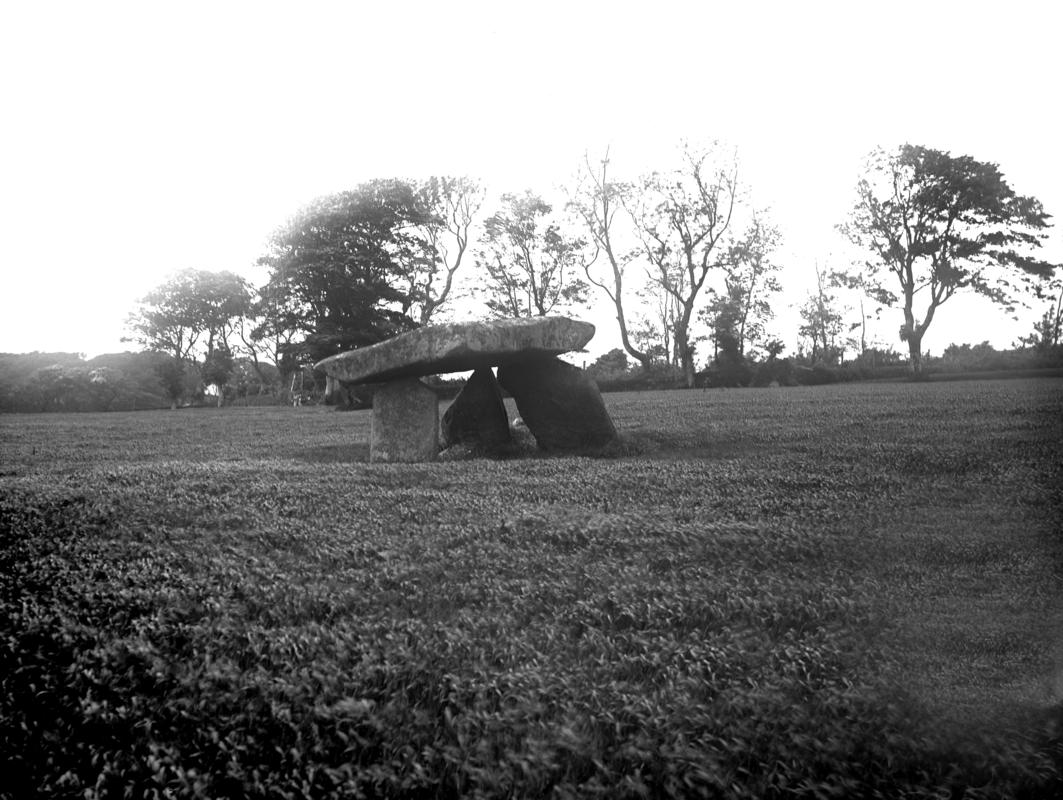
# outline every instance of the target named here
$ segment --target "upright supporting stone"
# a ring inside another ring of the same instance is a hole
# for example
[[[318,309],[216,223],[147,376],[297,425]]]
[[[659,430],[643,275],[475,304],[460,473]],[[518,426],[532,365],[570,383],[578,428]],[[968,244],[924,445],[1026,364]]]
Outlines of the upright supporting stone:
[[[436,460],[438,452],[439,417],[437,395],[417,379],[411,378],[387,383],[374,393],[370,454],[370,462],[423,462]]]
[[[605,406],[596,383],[578,368],[554,358],[548,357],[501,366],[498,373],[498,382],[514,397],[520,415],[543,451],[573,451],[602,448],[617,440],[617,432]]]
[[[453,402],[444,413],[441,425],[441,444],[445,448],[462,443],[491,452],[506,446],[511,442],[508,416],[504,405],[502,391],[490,368],[482,368],[473,372]]]

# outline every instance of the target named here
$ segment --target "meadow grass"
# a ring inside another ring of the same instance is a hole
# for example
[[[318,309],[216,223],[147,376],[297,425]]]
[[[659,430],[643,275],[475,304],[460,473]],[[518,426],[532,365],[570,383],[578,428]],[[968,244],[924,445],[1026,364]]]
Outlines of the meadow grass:
[[[1063,790],[1063,536],[1063,380],[1040,379],[605,395],[625,442],[620,458],[536,457],[413,465],[369,465],[369,412],[335,413],[321,407],[0,417],[0,763],[9,780],[0,796],[382,796],[1051,797]]]

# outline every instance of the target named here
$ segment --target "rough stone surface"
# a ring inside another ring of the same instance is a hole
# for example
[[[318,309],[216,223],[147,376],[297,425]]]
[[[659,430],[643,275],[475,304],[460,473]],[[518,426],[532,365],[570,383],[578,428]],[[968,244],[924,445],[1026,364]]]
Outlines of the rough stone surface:
[[[314,366],[337,380],[349,383],[370,383],[498,366],[582,349],[593,336],[595,328],[592,324],[563,317],[541,317],[427,326],[368,347],[360,348],[325,359]]]
[[[518,416],[512,422],[510,428],[510,434],[512,442],[512,449],[515,454],[529,454],[533,453],[538,449],[536,441],[533,435],[521,418]]]
[[[413,378],[391,382],[377,389],[373,401],[370,453],[370,462],[396,462],[407,463],[432,461],[436,459],[439,449],[438,444],[439,420],[437,395],[418,380]]]
[[[603,447],[617,440],[617,431],[606,409],[596,383],[579,369],[555,358],[549,357],[500,367],[497,380],[514,398],[522,418],[542,451],[570,451]]]
[[[471,444],[489,452],[505,446],[510,442],[509,423],[500,388],[491,368],[482,368],[473,372],[456,398],[443,415],[440,435],[441,445],[444,449],[459,443]]]

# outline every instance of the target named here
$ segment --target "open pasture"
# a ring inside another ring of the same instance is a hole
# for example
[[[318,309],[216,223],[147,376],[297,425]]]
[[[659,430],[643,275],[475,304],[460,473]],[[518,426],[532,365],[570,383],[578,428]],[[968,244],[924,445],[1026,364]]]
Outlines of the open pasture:
[[[605,395],[628,452],[609,459],[538,457],[400,466],[368,464],[369,413],[310,408],[209,409],[114,414],[0,416],[0,765],[2,797],[827,797],[1054,797],[1063,788],[1063,379]]]

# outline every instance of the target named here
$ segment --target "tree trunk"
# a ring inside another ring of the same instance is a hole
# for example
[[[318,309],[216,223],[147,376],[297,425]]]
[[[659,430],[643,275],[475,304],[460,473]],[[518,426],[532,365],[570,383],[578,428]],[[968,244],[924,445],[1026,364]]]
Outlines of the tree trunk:
[[[909,365],[909,372],[913,379],[921,375],[922,371],[921,354],[921,342],[922,336],[916,323],[913,310],[913,294],[911,282],[907,283],[902,282],[905,293],[905,303],[903,311],[905,323],[901,331],[901,339],[907,342],[910,356]]]
[[[908,341],[910,359],[909,364],[909,370],[913,379],[918,379],[923,377],[923,367],[921,355],[921,346],[922,334],[913,331],[909,334]]]
[[[679,361],[687,388],[694,388],[696,379],[693,352],[689,344],[687,331],[685,330],[677,330],[675,336],[675,342]]]
[[[692,310],[688,309],[676,321],[674,332],[674,343],[678,364],[681,368],[687,388],[694,388],[696,379],[695,372],[693,351],[689,343],[689,321]]]
[[[694,388],[696,383],[696,374],[693,357],[693,353],[689,347],[684,345],[681,349],[681,358],[682,368],[687,388]]]
[[[617,319],[620,329],[622,345],[627,352],[639,362],[643,370],[650,370],[650,359],[649,355],[638,350],[631,342],[621,301],[618,294],[615,304],[617,312]]]
[[[867,350],[866,338],[867,318],[864,307],[864,301],[861,296],[860,303],[861,325],[861,355],[866,354]]]

